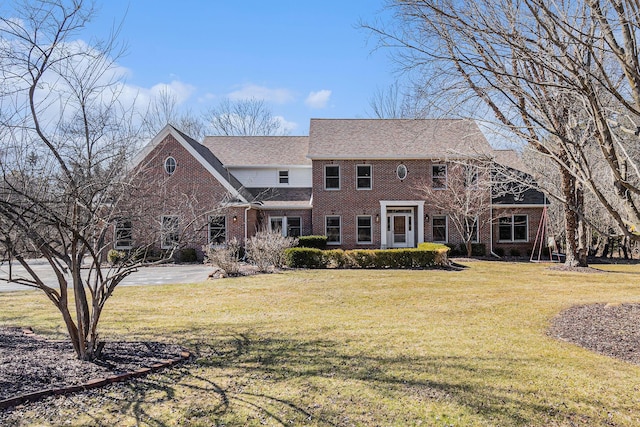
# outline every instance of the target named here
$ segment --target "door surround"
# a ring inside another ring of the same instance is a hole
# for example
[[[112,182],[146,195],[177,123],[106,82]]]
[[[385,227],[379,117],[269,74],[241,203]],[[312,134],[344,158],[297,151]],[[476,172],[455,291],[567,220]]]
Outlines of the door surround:
[[[380,226],[381,248],[384,249],[393,247],[393,242],[389,242],[387,238],[387,220],[388,210],[404,208],[411,209],[415,208],[414,227],[415,238],[412,247],[415,247],[419,244],[424,242],[424,201],[404,201],[398,200],[390,201],[384,200],[380,202]]]

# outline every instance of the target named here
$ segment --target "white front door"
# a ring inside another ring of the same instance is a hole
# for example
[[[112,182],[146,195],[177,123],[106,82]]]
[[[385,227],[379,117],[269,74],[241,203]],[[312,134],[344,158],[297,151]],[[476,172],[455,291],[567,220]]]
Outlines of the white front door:
[[[388,247],[398,248],[409,247],[414,247],[413,218],[413,214],[407,213],[390,213],[387,217],[387,241]]]

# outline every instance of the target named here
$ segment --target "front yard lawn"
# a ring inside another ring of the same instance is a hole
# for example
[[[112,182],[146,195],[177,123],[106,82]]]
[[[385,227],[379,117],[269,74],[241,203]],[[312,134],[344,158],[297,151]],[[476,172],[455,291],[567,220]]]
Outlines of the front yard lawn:
[[[595,266],[611,272],[602,275],[548,270],[548,264],[469,262],[463,271],[320,270],[300,271],[172,286],[120,287],[108,304],[101,326],[104,338],[167,342],[185,345],[198,355],[194,362],[135,381],[63,397],[48,398],[0,416],[0,421],[22,425],[148,425],[152,426],[277,425],[347,426],[351,425],[504,426],[640,425],[640,366],[598,354],[546,335],[550,322],[560,311],[576,304],[640,302],[640,266]],[[32,326],[36,333],[63,339],[63,324],[44,296],[36,292],[0,293],[0,325]]]

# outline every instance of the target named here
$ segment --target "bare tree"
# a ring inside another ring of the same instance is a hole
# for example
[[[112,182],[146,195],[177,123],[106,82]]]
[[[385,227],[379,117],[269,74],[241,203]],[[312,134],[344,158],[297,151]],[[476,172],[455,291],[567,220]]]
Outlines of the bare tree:
[[[165,125],[170,124],[174,126],[200,142],[205,136],[205,125],[202,119],[194,114],[189,110],[184,112],[179,111],[178,101],[176,95],[167,88],[163,88],[159,93],[152,101],[143,118],[143,124],[145,132],[150,138],[156,135]]]
[[[90,22],[94,11],[92,5],[83,0],[31,0],[16,3],[13,12],[4,11],[0,18],[0,132],[3,142],[0,191],[0,244],[8,255],[27,270],[27,277],[12,277],[8,280],[41,290],[59,310],[78,358],[88,361],[98,357],[103,345],[98,332],[98,325],[105,305],[119,283],[139,265],[138,257],[133,256],[113,267],[103,266],[113,238],[113,225],[119,218],[119,204],[133,192],[131,177],[126,174],[124,166],[137,146],[138,134],[131,124],[133,111],[119,102],[120,86],[115,62],[121,51],[114,34],[106,40],[88,45],[73,38]],[[55,274],[58,283],[46,283],[28,262],[31,256],[43,257]],[[126,231],[119,237],[126,238]]]
[[[273,115],[270,109],[264,101],[255,98],[244,100],[232,101],[226,97],[215,107],[208,111],[205,116],[205,120],[208,125],[208,132],[212,135],[237,136],[262,136],[285,135],[289,132],[283,125],[282,121]]]
[[[416,72],[432,91],[431,95],[447,93],[447,98],[438,95],[448,112],[455,109],[476,117],[483,112],[493,116],[507,137],[524,142],[555,162],[560,171],[563,187],[558,200],[564,203],[569,264],[586,264],[584,234],[584,192],[589,191],[611,216],[621,230],[631,236],[629,229],[640,223],[637,199],[640,194],[637,149],[637,125],[640,109],[640,67],[637,55],[639,21],[636,2],[629,0],[584,0],[550,3],[539,0],[501,1],[401,0],[390,3],[397,26],[386,29],[368,27],[380,35],[383,45],[398,47],[399,58],[406,69]],[[604,181],[596,180],[592,172],[596,163],[606,165],[611,175]],[[585,156],[585,149],[599,155]]]

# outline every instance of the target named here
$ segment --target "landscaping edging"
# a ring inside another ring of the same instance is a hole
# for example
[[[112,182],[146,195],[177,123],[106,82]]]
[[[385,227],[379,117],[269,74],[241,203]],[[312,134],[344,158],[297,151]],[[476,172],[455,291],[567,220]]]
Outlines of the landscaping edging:
[[[136,370],[115,375],[111,375],[103,378],[97,378],[89,380],[81,384],[78,384],[56,388],[51,388],[24,394],[14,397],[0,400],[0,410],[17,406],[24,403],[36,401],[45,397],[52,396],[65,395],[73,393],[102,387],[109,384],[126,381],[130,379],[146,376],[147,375],[184,362],[191,358],[192,354],[187,351],[182,351],[179,357],[164,359],[159,362],[147,367],[143,367]],[[31,329],[21,329],[25,335],[35,335]]]

